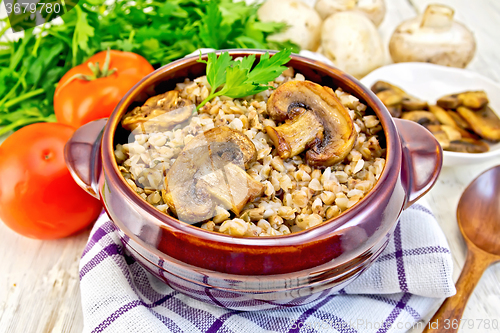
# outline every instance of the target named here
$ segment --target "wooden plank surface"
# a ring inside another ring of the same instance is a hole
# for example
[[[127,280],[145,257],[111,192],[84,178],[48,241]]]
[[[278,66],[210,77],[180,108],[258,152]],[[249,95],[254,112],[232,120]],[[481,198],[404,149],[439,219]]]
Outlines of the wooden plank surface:
[[[24,333],[73,332],[81,332],[83,327],[83,315],[81,310],[78,271],[78,262],[90,230],[75,236],[55,241],[41,241],[28,239],[16,234],[0,222],[0,333],[20,332]],[[478,44],[476,56],[468,68],[500,82],[500,1],[439,0],[439,2],[451,5],[456,11],[456,17],[467,25],[474,32]],[[500,163],[500,160],[481,164],[450,168],[444,168],[436,185],[427,196],[434,212],[449,241],[454,261],[454,278],[457,279],[465,258],[465,246],[457,226],[455,212],[460,195],[470,181],[489,167]],[[464,318],[476,320],[493,319],[500,320],[500,264],[490,268],[483,277],[471,298],[464,314]],[[387,15],[379,30],[386,45],[394,28],[403,20],[414,16],[417,11],[422,11],[431,0],[386,0],[387,8]],[[477,329],[477,325],[474,329],[463,328],[458,332],[498,332],[498,330]],[[315,0],[303,0],[310,3]]]

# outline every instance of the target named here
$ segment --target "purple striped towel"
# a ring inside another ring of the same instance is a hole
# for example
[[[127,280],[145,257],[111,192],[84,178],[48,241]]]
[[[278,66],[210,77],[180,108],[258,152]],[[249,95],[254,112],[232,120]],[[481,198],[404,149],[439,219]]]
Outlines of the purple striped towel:
[[[325,332],[360,333],[405,332],[411,328],[424,326],[422,319],[442,298],[454,295],[455,289],[452,279],[452,257],[445,237],[437,222],[426,204],[421,201],[402,213],[398,224],[388,246],[375,263],[355,281],[339,292],[305,305],[274,310],[247,312],[219,308],[191,298],[175,291],[154,277],[133,260],[123,247],[116,230],[106,214],[101,215],[94,227],[80,262],[81,293],[84,318],[84,332],[255,332]]]

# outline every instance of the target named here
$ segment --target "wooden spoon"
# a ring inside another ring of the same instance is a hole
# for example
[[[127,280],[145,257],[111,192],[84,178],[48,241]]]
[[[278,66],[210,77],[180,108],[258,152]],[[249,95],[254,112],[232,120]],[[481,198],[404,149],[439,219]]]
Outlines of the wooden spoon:
[[[462,195],[457,208],[457,215],[458,223],[468,249],[466,261],[456,286],[457,292],[454,296],[447,298],[426,327],[423,333],[438,332],[457,332],[464,309],[469,297],[486,269],[493,263],[500,261],[500,166],[496,166],[483,173],[468,186]]]

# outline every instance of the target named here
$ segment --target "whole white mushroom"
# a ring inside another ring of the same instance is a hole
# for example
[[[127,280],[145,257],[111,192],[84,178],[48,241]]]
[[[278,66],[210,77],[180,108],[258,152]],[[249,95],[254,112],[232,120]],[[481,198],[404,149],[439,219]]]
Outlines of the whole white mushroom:
[[[281,41],[290,40],[298,45],[303,49],[315,51],[318,47],[320,42],[320,36],[322,20],[316,11],[311,7],[299,0],[269,0],[262,4],[257,13],[259,20],[266,22],[274,21],[275,22],[283,22],[290,26],[286,31],[269,36],[268,40]]]
[[[323,20],[335,13],[345,11],[356,11],[364,14],[378,27],[383,20],[386,12],[385,4],[384,0],[317,0],[315,7],[316,10]]]
[[[402,23],[397,27],[392,36],[389,45],[389,51],[394,62],[428,62],[447,66],[463,68],[471,61],[474,55],[476,46],[475,40],[473,34],[463,25],[453,20],[454,10],[448,6],[433,4],[427,7],[423,15],[418,16]]]
[[[325,20],[322,29],[320,52],[330,59],[337,67],[358,78],[362,77],[373,70],[385,64],[385,56],[383,44],[380,36],[374,24],[365,16],[357,12],[346,11],[348,12],[340,12],[332,15]]]

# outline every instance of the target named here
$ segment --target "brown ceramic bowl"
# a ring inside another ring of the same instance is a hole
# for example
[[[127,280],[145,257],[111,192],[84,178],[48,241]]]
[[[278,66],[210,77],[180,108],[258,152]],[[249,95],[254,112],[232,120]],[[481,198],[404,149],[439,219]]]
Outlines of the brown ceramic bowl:
[[[197,56],[181,59],[160,68],[140,81],[121,101],[108,120],[99,120],[80,127],[65,148],[67,164],[76,180],[83,188],[102,201],[107,212],[118,229],[124,244],[134,258],[153,274],[179,291],[206,302],[238,310],[259,310],[281,306],[300,305],[325,296],[343,287],[354,279],[370,265],[384,249],[402,211],[430,189],[438,176],[442,162],[442,152],[439,144],[428,131],[416,123],[392,118],[384,106],[372,92],[350,76],[337,69],[316,61],[294,55],[288,65],[312,81],[335,88],[339,87],[357,97],[375,112],[381,122],[386,140],[387,153],[385,167],[376,186],[357,204],[337,217],[305,231],[284,236],[253,238],[238,238],[205,230],[182,222],[155,209],[129,187],[120,173],[114,157],[114,145],[126,141],[127,133],[120,127],[120,119],[132,107],[152,96],[172,89],[186,77],[194,78],[205,74],[205,65],[197,62]],[[229,50],[233,58],[255,54],[259,57],[265,51],[251,50]]]

